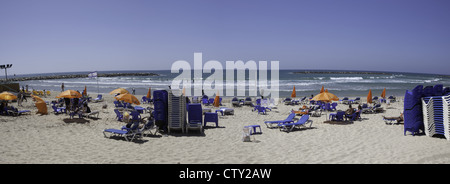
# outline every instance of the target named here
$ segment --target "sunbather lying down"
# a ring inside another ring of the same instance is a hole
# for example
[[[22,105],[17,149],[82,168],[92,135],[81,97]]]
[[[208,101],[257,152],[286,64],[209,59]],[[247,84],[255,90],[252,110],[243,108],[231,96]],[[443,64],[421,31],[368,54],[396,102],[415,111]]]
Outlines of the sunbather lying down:
[[[383,116],[383,119],[390,120],[396,120],[398,124],[399,123],[402,122],[404,120],[403,117],[403,113],[401,113],[401,115],[397,117],[387,117]]]

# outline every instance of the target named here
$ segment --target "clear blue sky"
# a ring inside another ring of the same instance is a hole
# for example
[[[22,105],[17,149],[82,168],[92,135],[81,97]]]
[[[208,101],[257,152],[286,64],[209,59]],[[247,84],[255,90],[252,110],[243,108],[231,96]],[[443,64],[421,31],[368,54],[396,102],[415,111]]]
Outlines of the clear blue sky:
[[[175,60],[186,60],[193,63],[193,52],[203,52],[203,61],[216,60],[224,63],[228,60],[269,60],[279,60],[281,69],[337,69],[391,71],[450,74],[450,0],[295,0],[291,1],[227,0],[182,0],[178,1],[166,0],[157,1],[149,0],[0,0],[0,64],[14,64],[8,73],[12,74],[103,70],[146,70],[169,69]],[[5,75],[0,70],[0,76]]]

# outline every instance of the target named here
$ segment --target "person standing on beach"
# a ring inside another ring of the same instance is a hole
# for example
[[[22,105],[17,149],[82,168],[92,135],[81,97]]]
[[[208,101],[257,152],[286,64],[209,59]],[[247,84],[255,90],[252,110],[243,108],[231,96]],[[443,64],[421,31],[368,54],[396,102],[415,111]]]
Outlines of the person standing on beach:
[[[61,86],[62,92],[64,91],[64,84],[63,82]]]

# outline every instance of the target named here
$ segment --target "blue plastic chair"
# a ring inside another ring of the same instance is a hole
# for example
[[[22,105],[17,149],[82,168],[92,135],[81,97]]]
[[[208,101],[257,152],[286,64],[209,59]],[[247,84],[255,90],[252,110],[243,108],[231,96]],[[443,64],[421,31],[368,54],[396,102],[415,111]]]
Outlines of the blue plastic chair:
[[[262,113],[263,114],[265,115],[266,113],[266,108],[261,106],[258,106],[257,111],[258,109],[258,114]]]
[[[340,111],[334,114],[330,114],[330,120],[333,121],[343,121],[344,119],[345,111]]]
[[[118,121],[122,121],[123,117],[123,116],[119,111],[118,109],[114,109],[115,114],[116,112],[116,117]]]
[[[206,112],[204,116],[204,127],[206,127],[207,122],[214,122],[216,125],[216,127],[220,126],[218,124],[218,115],[217,113],[207,112]]]
[[[186,131],[188,134],[189,129],[199,129],[200,133],[204,132],[203,131],[203,127],[202,125],[203,121],[202,116],[203,115],[202,108],[201,104],[188,104],[189,108],[188,113],[188,121],[186,125]]]

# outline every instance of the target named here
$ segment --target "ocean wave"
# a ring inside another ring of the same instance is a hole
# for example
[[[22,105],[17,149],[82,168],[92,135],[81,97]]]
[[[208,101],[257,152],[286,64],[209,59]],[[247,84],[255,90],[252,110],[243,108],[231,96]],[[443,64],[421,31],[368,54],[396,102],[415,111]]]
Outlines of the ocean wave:
[[[330,80],[343,80],[350,81],[354,80],[352,81],[357,80],[363,80],[363,77],[330,77]]]

